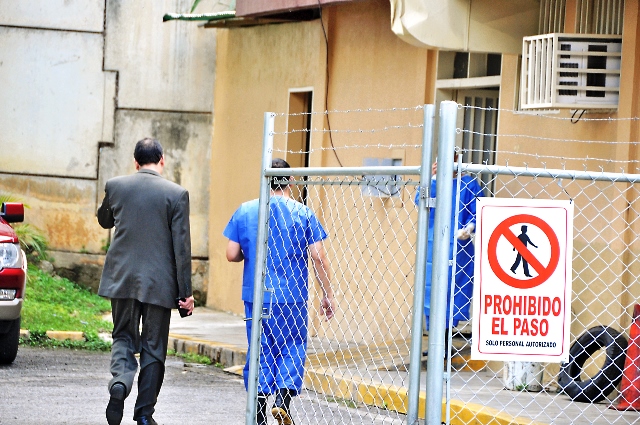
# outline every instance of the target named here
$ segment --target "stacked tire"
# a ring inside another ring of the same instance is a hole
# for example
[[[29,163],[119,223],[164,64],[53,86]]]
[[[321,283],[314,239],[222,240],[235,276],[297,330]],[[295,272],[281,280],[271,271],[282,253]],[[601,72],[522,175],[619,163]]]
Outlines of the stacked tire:
[[[558,382],[562,392],[568,395],[572,400],[580,402],[595,403],[603,400],[615,389],[622,379],[628,343],[625,337],[614,328],[603,326],[598,326],[590,329],[581,335],[571,347],[569,352],[570,358],[568,363],[564,363],[561,368]],[[604,348],[606,352],[606,359],[601,369],[591,378],[583,381],[580,376],[586,362],[589,358],[599,350]]]

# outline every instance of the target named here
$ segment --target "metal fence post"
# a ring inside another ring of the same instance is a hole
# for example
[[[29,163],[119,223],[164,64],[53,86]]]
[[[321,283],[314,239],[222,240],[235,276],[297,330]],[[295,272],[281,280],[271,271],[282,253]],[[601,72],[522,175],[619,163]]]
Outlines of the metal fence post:
[[[426,425],[441,425],[443,387],[445,320],[447,312],[447,300],[449,269],[449,254],[452,206],[450,201],[453,191],[453,165],[457,108],[457,103],[452,101],[443,101],[440,106],[440,114],[438,148],[438,162],[436,190],[436,197],[441,202],[436,201],[432,263],[429,342],[427,366],[426,401]]]
[[[457,256],[458,244],[457,241],[453,243],[451,255],[452,260],[451,265],[451,271],[449,275],[452,283],[449,289],[449,299],[452,300],[446,312],[447,321],[448,325],[445,331],[445,337],[448,342],[444,345],[449,348],[445,354],[447,357],[447,376],[451,377],[451,349],[453,345],[452,333],[453,317],[454,312],[453,303],[456,288],[455,281],[457,270],[456,260]],[[452,211],[455,218],[454,223],[458,223],[459,208],[460,204],[461,184],[461,155],[459,155],[454,167],[456,175],[455,182],[455,206]],[[447,379],[445,388],[446,410],[446,423],[450,423],[450,413],[451,379]],[[457,227],[450,231],[457,232]]]
[[[264,292],[264,264],[266,259],[268,220],[268,204],[270,193],[269,177],[265,173],[271,165],[273,150],[273,138],[275,114],[267,111],[264,115],[263,146],[263,153],[259,203],[257,247],[256,245],[256,262],[254,278],[254,286],[252,318],[253,322],[251,331],[248,384],[247,388],[246,425],[252,425],[256,424],[258,379],[258,364],[260,352],[260,344],[262,329],[262,323]]]
[[[422,341],[426,259],[427,255],[427,245],[429,213],[428,203],[430,187],[431,166],[435,105],[424,105],[423,118],[423,136],[420,178],[418,215],[414,289],[413,312],[411,330],[408,401],[407,424],[413,425],[418,423],[418,414],[420,383]]]

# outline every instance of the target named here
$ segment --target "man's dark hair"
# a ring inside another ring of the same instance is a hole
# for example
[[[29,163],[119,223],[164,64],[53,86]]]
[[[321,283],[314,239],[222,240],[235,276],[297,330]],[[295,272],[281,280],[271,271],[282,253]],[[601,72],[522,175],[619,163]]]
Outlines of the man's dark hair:
[[[287,187],[290,181],[288,176],[275,176],[271,181],[271,190],[282,190]],[[289,164],[284,160],[280,158],[273,159],[271,164],[271,168],[291,168]]]
[[[134,158],[139,165],[142,166],[149,164],[158,164],[163,156],[163,150],[160,143],[157,139],[145,138],[136,143],[134,151]]]

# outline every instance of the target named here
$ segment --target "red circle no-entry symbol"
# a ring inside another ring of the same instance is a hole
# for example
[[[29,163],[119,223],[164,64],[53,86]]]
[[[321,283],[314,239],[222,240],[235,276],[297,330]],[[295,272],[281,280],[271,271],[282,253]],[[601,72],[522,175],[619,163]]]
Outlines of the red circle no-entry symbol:
[[[556,269],[559,262],[560,250],[558,239],[551,227],[539,217],[527,214],[518,214],[510,217],[501,222],[495,229],[489,239],[487,251],[489,264],[495,275],[504,283],[512,287],[520,289],[529,289],[538,286],[548,280]],[[538,275],[529,279],[519,279],[508,274],[498,262],[497,253],[497,245],[499,240],[503,235],[514,248],[515,248],[525,261],[536,271]],[[535,256],[518,238],[511,230],[510,227],[517,224],[533,225],[541,229],[549,241],[551,249],[551,253],[549,262],[545,267]]]

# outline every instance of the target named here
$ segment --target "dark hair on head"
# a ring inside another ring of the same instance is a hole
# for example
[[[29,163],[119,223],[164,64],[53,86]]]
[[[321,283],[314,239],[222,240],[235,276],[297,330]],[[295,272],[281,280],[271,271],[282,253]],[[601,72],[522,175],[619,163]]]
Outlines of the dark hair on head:
[[[272,178],[270,186],[272,190],[281,190],[287,187],[290,181],[288,176],[276,176]],[[271,164],[271,168],[291,168],[289,164],[284,160],[280,158],[274,158]]]
[[[144,138],[136,143],[134,151],[134,158],[139,165],[142,166],[149,164],[158,164],[163,156],[163,151],[162,147],[157,139],[149,138]]]

